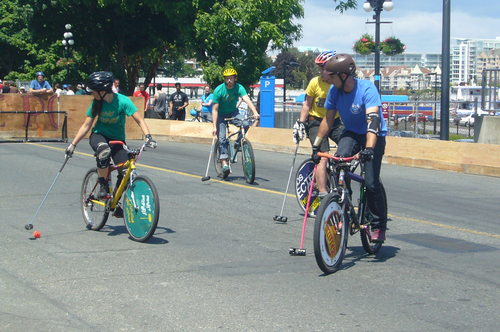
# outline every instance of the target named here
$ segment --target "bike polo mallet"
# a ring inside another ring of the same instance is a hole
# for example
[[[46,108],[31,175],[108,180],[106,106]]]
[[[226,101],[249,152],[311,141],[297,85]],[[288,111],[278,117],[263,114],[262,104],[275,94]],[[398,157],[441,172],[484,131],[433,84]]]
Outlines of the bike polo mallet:
[[[211,178],[208,174],[209,167],[212,155],[215,142],[216,138],[216,136],[214,136],[212,142],[210,150],[209,157],[206,170],[205,176],[201,178],[201,181],[204,182],[210,180]]]
[[[308,198],[305,211],[302,229],[301,239],[300,246],[299,248],[290,248],[289,250],[289,254],[293,256],[305,256],[306,254],[306,250],[307,249],[303,248],[305,232],[307,221],[309,214],[310,201],[311,199],[313,189],[315,182],[315,175],[317,167],[317,165],[315,165],[312,176],[311,184],[309,188]]]
[[[283,216],[283,212],[286,200],[288,193],[289,186],[295,163],[297,153],[298,151],[299,145],[297,142],[296,146],[292,163],[285,192],[280,214],[281,215],[275,215],[272,220],[285,223],[287,222],[287,217]]]
[[[65,159],[60,169],[56,175],[52,183],[44,197],[42,201],[38,207],[30,222],[29,223],[25,225],[25,230],[29,230],[33,229],[33,223],[35,220],[38,214],[48,195],[52,189],[62,171],[70,157],[70,156],[66,154]]]

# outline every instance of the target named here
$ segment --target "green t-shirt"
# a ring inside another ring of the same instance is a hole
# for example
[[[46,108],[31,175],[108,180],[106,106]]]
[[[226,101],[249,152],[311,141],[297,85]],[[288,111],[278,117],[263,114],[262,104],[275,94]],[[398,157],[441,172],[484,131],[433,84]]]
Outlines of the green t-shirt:
[[[114,97],[111,103],[103,102],[102,110],[92,131],[94,133],[99,133],[109,139],[120,140],[125,141],[125,130],[126,116],[131,116],[137,111],[137,107],[133,103],[128,97],[118,93],[114,93]],[[86,113],[87,116],[92,118],[92,102]]]
[[[237,110],[237,105],[239,97],[242,97],[247,95],[246,91],[242,85],[236,82],[233,89],[227,89],[225,83],[220,84],[222,85],[217,86],[213,93],[213,104],[219,104],[218,113],[221,114],[230,114]]]

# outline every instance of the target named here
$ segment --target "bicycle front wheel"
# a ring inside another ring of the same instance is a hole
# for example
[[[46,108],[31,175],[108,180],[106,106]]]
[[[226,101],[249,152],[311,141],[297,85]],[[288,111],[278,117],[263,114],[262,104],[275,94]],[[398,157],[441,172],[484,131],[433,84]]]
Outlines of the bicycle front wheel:
[[[329,274],[338,270],[344,257],[347,244],[349,224],[349,220],[343,203],[339,203],[340,197],[337,193],[329,193],[321,202],[315,221],[313,238],[315,258],[319,267],[325,274]]]
[[[133,240],[141,242],[147,241],[154,233],[156,229],[159,217],[160,211],[159,196],[156,188],[152,181],[147,176],[136,176],[132,183],[126,190],[123,201],[124,211],[124,217],[125,225],[129,234]]]
[[[295,182],[295,191],[297,200],[299,205],[305,213],[307,204],[310,184],[311,184],[315,164],[312,159],[309,158],[301,163],[296,173]],[[310,200],[309,215],[311,216],[315,216],[316,211],[320,204],[321,200],[318,195],[318,191],[313,189]]]
[[[81,198],[83,219],[87,228],[98,231],[106,224],[109,214],[109,209],[107,206],[107,200],[99,200],[99,186],[97,168],[93,168],[87,172],[84,178],[81,189]]]
[[[242,141],[242,160],[243,170],[246,182],[250,184],[254,183],[255,177],[255,158],[253,150],[251,143],[248,140],[244,139]]]
[[[380,250],[382,246],[382,242],[371,242],[371,226],[368,221],[370,217],[370,210],[366,204],[366,210],[364,215],[364,219],[361,223],[366,225],[360,230],[361,241],[364,249],[368,254],[376,254]],[[381,181],[380,183],[384,205],[384,210],[385,208],[384,214],[387,215],[387,198],[384,186]]]

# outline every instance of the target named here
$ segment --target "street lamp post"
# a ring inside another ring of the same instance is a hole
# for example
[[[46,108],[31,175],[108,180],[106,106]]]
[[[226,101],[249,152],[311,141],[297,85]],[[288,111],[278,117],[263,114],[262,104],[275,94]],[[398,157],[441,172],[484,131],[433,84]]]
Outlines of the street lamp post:
[[[66,24],[65,27],[66,30],[63,35],[62,45],[63,45],[65,50],[63,55],[66,60],[67,78],[68,82],[70,78],[69,71],[69,59],[71,55],[71,48],[74,44],[73,35],[71,31],[72,25],[70,24]]]
[[[380,13],[384,10],[389,11],[393,9],[393,5],[392,0],[367,0],[363,5],[364,10],[368,12],[373,11],[376,13],[372,16],[375,22],[366,22],[369,23],[375,23],[375,43],[374,47],[375,53],[375,65],[374,82],[380,94],[380,30],[380,23],[392,23],[390,22],[380,22]]]
[[[286,77],[287,69],[296,67],[300,66],[298,65],[300,64],[294,61],[290,61],[290,62],[285,63],[283,67],[283,111],[285,114],[286,108]]]

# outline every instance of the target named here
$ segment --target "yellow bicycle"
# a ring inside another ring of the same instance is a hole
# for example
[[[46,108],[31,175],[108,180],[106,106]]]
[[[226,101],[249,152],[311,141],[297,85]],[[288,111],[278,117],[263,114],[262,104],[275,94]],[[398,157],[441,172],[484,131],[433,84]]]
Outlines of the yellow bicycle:
[[[129,159],[120,165],[110,165],[108,174],[109,194],[105,198],[99,197],[99,186],[97,168],[93,168],[88,171],[84,178],[81,190],[81,198],[83,218],[87,228],[98,231],[105,225],[111,212],[117,217],[123,217],[127,231],[133,240],[141,242],[147,241],[154,233],[156,229],[160,212],[159,196],[155,184],[147,177],[136,173],[136,163],[148,143],[144,143],[139,149],[130,149],[121,141],[110,141],[108,145],[122,145],[124,150],[128,153]],[[111,185],[111,175],[114,171],[118,172],[117,182],[114,189]]]

